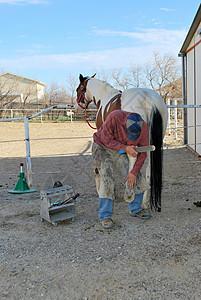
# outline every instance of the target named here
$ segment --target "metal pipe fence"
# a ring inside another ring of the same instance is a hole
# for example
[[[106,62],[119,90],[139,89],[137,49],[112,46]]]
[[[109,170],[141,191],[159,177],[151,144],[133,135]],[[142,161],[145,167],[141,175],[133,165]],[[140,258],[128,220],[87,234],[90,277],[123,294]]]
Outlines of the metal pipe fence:
[[[0,118],[5,120],[6,121],[10,121],[11,119],[14,121],[18,120],[19,121],[24,119],[24,117],[28,117],[30,119],[34,119],[34,122],[60,122],[84,120],[85,118],[85,113],[83,112],[75,112],[74,107],[73,105],[57,105],[44,109],[16,109],[18,108],[12,109],[2,109],[0,110],[1,114],[0,113]],[[88,109],[87,115],[88,115],[89,120],[95,120],[96,114],[97,109]]]

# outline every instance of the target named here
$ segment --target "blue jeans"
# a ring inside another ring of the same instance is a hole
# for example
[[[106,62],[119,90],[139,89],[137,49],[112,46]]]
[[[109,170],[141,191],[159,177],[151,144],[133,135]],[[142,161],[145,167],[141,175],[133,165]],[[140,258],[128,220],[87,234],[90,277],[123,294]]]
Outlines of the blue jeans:
[[[100,220],[103,220],[111,217],[113,213],[113,202],[111,199],[105,198],[99,198],[99,210],[98,215]],[[135,195],[135,199],[131,202],[127,203],[129,204],[129,211],[133,213],[136,213],[142,210],[143,193],[139,194],[137,194]]]

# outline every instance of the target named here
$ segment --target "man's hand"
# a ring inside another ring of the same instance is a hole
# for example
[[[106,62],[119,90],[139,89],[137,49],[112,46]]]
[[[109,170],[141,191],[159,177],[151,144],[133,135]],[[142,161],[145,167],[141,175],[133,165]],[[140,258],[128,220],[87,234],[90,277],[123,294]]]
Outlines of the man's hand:
[[[135,151],[134,146],[127,146],[126,149],[126,151],[130,156],[135,157],[136,157],[138,153],[139,152]]]
[[[128,188],[131,189],[136,185],[136,176],[131,173],[129,173],[126,178],[125,181],[129,180],[128,181]]]

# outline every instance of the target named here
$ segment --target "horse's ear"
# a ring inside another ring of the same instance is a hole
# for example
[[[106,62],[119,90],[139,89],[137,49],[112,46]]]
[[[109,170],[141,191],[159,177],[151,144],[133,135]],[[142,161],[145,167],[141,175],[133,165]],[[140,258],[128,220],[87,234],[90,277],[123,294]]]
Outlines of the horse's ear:
[[[95,74],[90,77],[93,78],[96,76],[96,72]]]
[[[79,77],[80,83],[84,83],[84,78],[82,74],[80,74]]]

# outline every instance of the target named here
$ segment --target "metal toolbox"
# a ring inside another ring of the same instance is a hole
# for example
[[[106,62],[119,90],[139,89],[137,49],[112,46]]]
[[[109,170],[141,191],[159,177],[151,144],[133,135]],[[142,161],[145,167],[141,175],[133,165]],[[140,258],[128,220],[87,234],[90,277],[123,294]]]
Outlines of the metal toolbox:
[[[58,221],[70,220],[74,221],[74,217],[76,216],[74,203],[66,203],[69,201],[76,198],[79,194],[74,195],[73,189],[72,186],[65,185],[60,187],[43,190],[40,193],[41,201],[42,199],[40,212],[41,220],[43,221],[45,220],[56,226]]]

